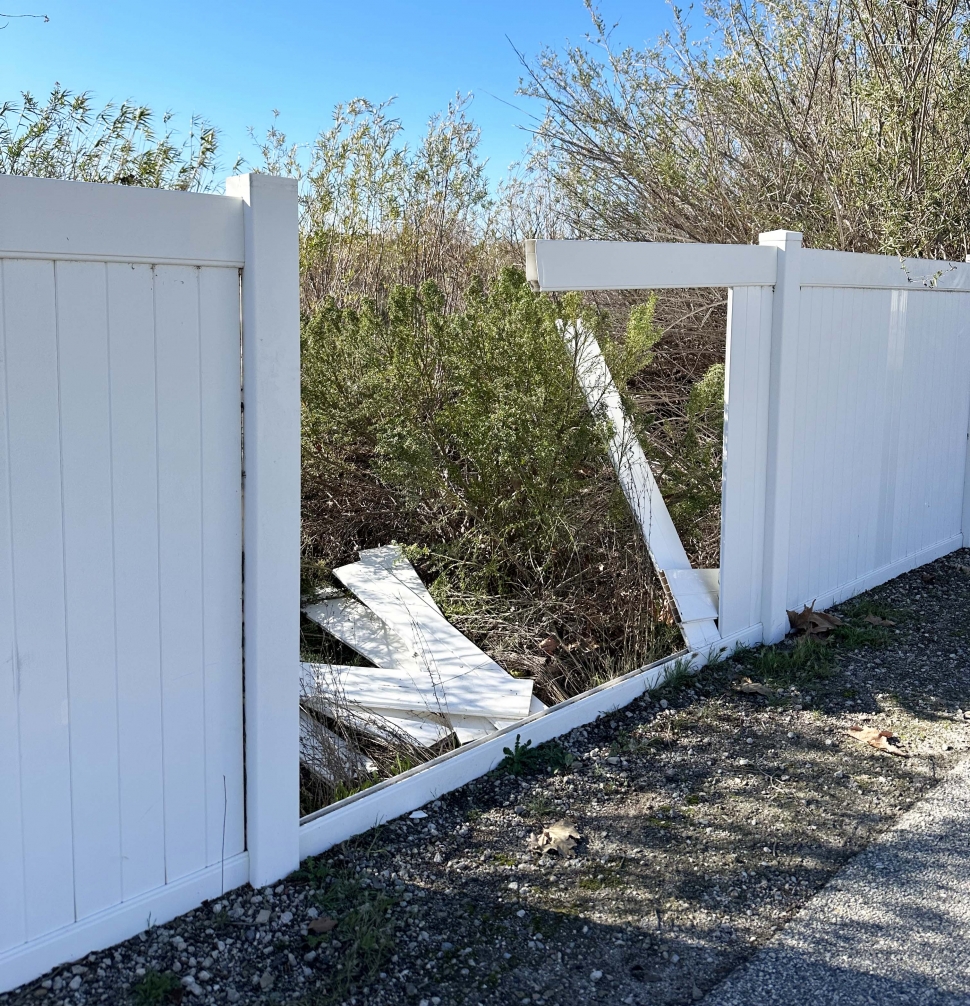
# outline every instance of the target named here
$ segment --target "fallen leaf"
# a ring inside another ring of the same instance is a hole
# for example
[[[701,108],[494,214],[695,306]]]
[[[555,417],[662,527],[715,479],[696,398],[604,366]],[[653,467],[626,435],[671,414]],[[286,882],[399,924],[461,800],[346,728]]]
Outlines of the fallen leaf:
[[[542,854],[549,852],[555,852],[564,857],[573,856],[573,850],[582,838],[574,823],[562,820],[547,827],[537,836],[530,833],[528,841],[530,850]]]
[[[337,924],[337,921],[327,916],[323,916],[312,920],[308,925],[308,930],[313,933],[318,934],[322,934],[327,933],[334,929]]]
[[[882,618],[871,613],[864,618],[864,622],[877,626],[895,626],[897,623],[891,620]]]
[[[898,736],[891,731],[857,725],[848,727],[847,732],[853,739],[871,746],[878,750],[904,757],[909,756]]]
[[[822,611],[815,611],[812,605],[807,605],[799,612],[788,610],[787,612],[792,630],[797,632],[801,631],[808,635],[823,635],[842,625],[843,621],[839,616]]]
[[[559,642],[557,638],[553,636],[548,636],[539,644],[539,648],[549,655],[553,655],[559,648]]]
[[[770,696],[773,692],[765,685],[758,682],[754,682],[745,677],[737,686],[737,690],[745,694],[755,694],[765,696]]]

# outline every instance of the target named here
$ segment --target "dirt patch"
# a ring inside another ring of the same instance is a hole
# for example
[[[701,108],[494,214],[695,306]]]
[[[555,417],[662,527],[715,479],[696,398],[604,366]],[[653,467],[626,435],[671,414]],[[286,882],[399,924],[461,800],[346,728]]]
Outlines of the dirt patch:
[[[970,747],[970,577],[966,550],[915,571],[838,608],[845,622],[826,643],[814,639],[741,654],[533,752],[521,751],[514,763],[424,808],[425,817],[401,819],[304,864],[302,872],[271,890],[240,889],[211,905],[82,962],[80,975],[67,968],[1,999],[2,1004],[116,1002],[427,1004],[586,1003],[670,1004],[695,1002],[782,926],[841,866],[929,790]],[[528,836],[565,817],[582,837],[571,858],[530,852]],[[847,735],[853,724],[891,730],[905,743],[909,758],[881,752]],[[766,695],[737,687],[746,680],[765,685]]]

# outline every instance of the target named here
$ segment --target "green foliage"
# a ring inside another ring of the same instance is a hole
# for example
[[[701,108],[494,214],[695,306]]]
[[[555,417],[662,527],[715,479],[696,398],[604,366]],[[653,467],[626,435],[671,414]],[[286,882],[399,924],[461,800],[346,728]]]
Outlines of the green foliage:
[[[213,188],[217,166],[217,129],[200,117],[192,117],[188,137],[178,140],[172,113],[164,113],[157,128],[155,114],[146,106],[126,102],[97,109],[89,92],[74,94],[57,85],[44,102],[24,91],[19,102],[5,102],[0,108],[0,173],[200,191]]]
[[[414,146],[406,142],[401,121],[393,115],[393,101],[375,103],[360,97],[334,107],[331,126],[321,131],[305,155],[274,122],[259,145],[266,172],[298,177],[301,188],[301,270],[304,307],[310,312],[328,297],[340,306],[362,307],[368,299],[383,306],[395,285],[419,286],[433,280],[449,307],[457,307],[474,272],[494,273],[497,244],[491,218],[493,206],[479,149],[480,131],[467,114],[471,98],[458,96],[442,114],[433,115],[424,134]]]
[[[323,461],[341,451],[368,458],[370,469],[408,511],[417,512],[439,532],[438,548],[461,562],[455,574],[467,580],[474,561],[485,578],[494,580],[491,570],[528,550],[539,557],[567,544],[571,529],[567,514],[589,476],[583,470],[603,465],[602,431],[587,410],[556,323],[560,311],[549,299],[532,293],[521,274],[506,269],[487,292],[480,284],[468,292],[466,310],[449,314],[437,286],[395,287],[384,311],[370,305],[359,311],[327,301],[303,328],[303,409],[306,456]],[[597,324],[590,312],[573,299],[564,309]]]
[[[505,757],[499,766],[499,770],[514,776],[520,776],[537,770],[542,760],[537,749],[533,749],[531,739],[522,744],[520,742],[520,735],[516,735],[514,748],[503,747]]]
[[[687,406],[687,415],[693,423],[704,422],[717,429],[722,429],[725,386],[725,365],[717,362],[708,369],[700,381],[693,385],[690,391]]]
[[[516,735],[514,748],[503,747],[505,757],[498,767],[499,771],[516,776],[534,773],[544,770],[552,774],[558,772],[568,772],[574,761],[574,757],[570,751],[555,741],[544,743],[533,749],[531,740],[527,740],[524,745],[520,743],[520,735]]]
[[[750,669],[751,673],[764,683],[776,686],[803,685],[832,674],[836,665],[832,644],[807,635],[798,638],[793,644],[788,642],[735,653],[734,659]]]
[[[144,975],[132,988],[135,1003],[139,1006],[164,1006],[169,1003],[174,1003],[178,1001],[176,994],[180,991],[181,987],[178,977],[173,972],[160,972],[153,968],[147,968]]]
[[[653,348],[660,339],[661,333],[654,321],[656,298],[652,297],[645,302],[633,306],[629,314],[623,340],[620,344],[609,338],[603,340],[601,348],[615,383],[621,391],[625,390],[630,379],[645,370],[654,359]]]

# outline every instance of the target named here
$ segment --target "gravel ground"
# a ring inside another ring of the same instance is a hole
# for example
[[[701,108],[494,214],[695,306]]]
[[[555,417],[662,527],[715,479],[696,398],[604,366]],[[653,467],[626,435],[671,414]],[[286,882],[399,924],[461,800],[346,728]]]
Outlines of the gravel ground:
[[[302,870],[271,890],[244,889],[0,998],[2,1006],[32,1003],[275,1003],[455,1006],[459,1004],[692,1003],[756,953],[838,870],[931,789],[970,747],[970,579],[970,553],[962,550],[840,606],[847,623],[831,639],[756,650],[671,683],[666,689],[535,751],[520,752],[514,763],[425,807],[421,817],[400,819],[303,864]],[[569,857],[530,852],[528,836],[564,818],[573,822],[581,840]],[[852,723],[892,729],[904,741],[909,758],[880,752],[846,736]],[[765,685],[766,696],[739,690],[744,680]]]

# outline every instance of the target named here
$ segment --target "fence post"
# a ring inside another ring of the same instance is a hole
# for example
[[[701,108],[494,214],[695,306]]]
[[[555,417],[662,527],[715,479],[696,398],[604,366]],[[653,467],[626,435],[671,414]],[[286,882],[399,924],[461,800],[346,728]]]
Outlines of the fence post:
[[[786,611],[788,576],[794,431],[794,399],[797,376],[796,360],[799,324],[802,233],[781,230],[759,234],[759,244],[778,248],[776,283],[773,300],[770,362],[763,582],[761,618],[765,643],[772,643],[782,639],[789,629]]]
[[[247,843],[251,883],[257,887],[274,882],[299,866],[299,614],[300,492],[299,283],[297,186],[294,179],[249,174],[227,178],[226,195],[241,197],[244,205],[245,261],[242,277],[242,328],[244,447],[244,625]]]

